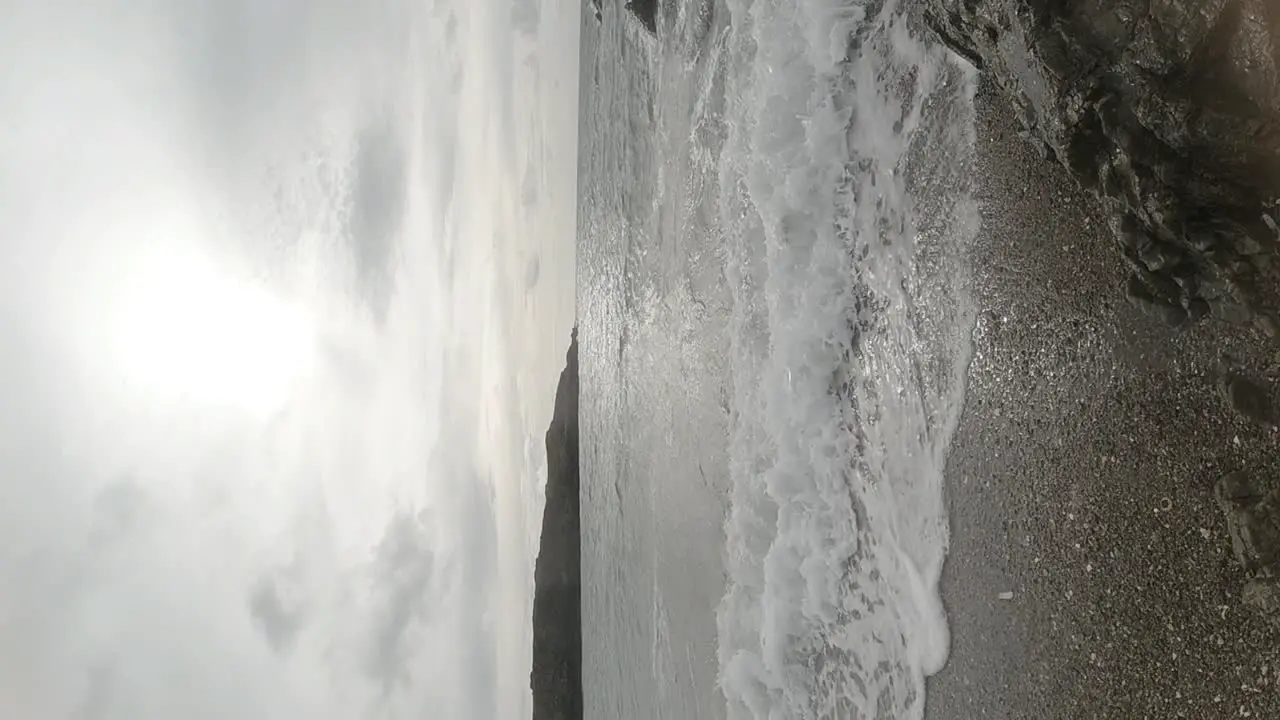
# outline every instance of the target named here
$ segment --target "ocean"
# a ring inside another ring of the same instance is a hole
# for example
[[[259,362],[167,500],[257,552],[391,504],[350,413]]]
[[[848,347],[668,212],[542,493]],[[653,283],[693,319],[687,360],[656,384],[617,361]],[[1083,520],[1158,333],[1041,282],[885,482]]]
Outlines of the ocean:
[[[587,718],[920,718],[926,702],[924,679],[946,662],[949,633],[937,586],[949,539],[942,478],[947,446],[960,415],[975,315],[967,250],[979,227],[972,194],[975,73],[935,45],[896,0],[663,0],[654,36],[616,3],[605,2],[600,22],[584,2],[580,72],[577,285],[581,381],[584,685]]]

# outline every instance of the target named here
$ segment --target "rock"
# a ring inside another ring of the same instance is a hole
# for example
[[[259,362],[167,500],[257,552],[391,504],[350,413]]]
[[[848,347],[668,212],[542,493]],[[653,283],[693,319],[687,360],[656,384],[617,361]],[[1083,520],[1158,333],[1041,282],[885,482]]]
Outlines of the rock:
[[[1193,322],[1198,321],[1210,314],[1211,309],[1207,301],[1197,297],[1190,300],[1187,308],[1188,316]]]
[[[1274,317],[1267,315],[1263,315],[1255,318],[1255,325],[1264,336],[1271,339],[1275,339],[1280,331],[1280,324]]]
[[[1234,555],[1249,576],[1241,596],[1245,604],[1263,613],[1270,622],[1280,625],[1280,487],[1264,493],[1259,490],[1249,477],[1242,472],[1233,472],[1222,478],[1215,486],[1215,499],[1225,515]]]
[[[1172,326],[1180,325],[1187,319],[1187,312],[1182,308],[1166,298],[1158,297],[1142,280],[1138,275],[1134,274],[1128,277],[1125,291],[1126,299],[1132,304],[1145,312],[1162,320]]]
[[[1158,272],[1172,268],[1181,260],[1181,254],[1169,246],[1153,242],[1144,247],[1139,256],[1147,268],[1153,272]]]
[[[1248,581],[1242,591],[1242,599],[1245,604],[1264,616],[1274,625],[1280,625],[1280,577],[1272,575],[1264,575]]]
[[[1253,314],[1246,305],[1226,300],[1218,299],[1209,302],[1211,313],[1214,317],[1231,324],[1238,325],[1246,325],[1251,321]]]
[[[1216,501],[1227,517],[1228,530],[1237,560],[1247,571],[1255,571],[1266,568],[1273,569],[1280,560],[1280,490],[1273,490],[1264,494],[1245,473],[1237,471],[1229,474],[1220,480],[1215,489]]]
[[[1276,418],[1270,395],[1270,388],[1241,375],[1230,373],[1223,378],[1221,389],[1226,400],[1235,412],[1252,421],[1268,425],[1276,425]]]
[[[566,366],[559,379],[552,420],[545,439],[547,460],[546,499],[534,579],[532,691],[534,720],[579,720],[583,717],[580,534],[577,341],[575,329],[567,355]]]
[[[1270,0],[1153,0],[1149,2],[1064,2],[1060,0],[922,0],[923,23],[946,45],[988,74],[1013,105],[1026,129],[1114,214],[1129,223],[1118,243],[1128,258],[1156,276],[1173,277],[1177,272],[1195,279],[1192,288],[1219,287],[1225,295],[1213,313],[1189,312],[1192,318],[1209,315],[1274,331],[1280,300],[1280,270],[1268,261],[1276,246],[1275,198],[1280,198],[1280,12]],[[1189,292],[1176,303],[1189,310],[1197,298],[1213,304],[1217,297]]]
[[[658,0],[628,0],[624,8],[629,12],[652,34],[656,34],[657,26],[657,20]]]
[[[1273,491],[1265,495],[1261,494],[1251,480],[1243,472],[1233,472],[1224,477],[1215,488],[1216,500],[1227,518],[1228,530],[1237,560],[1246,570],[1251,572],[1275,565],[1280,559],[1280,492]]]

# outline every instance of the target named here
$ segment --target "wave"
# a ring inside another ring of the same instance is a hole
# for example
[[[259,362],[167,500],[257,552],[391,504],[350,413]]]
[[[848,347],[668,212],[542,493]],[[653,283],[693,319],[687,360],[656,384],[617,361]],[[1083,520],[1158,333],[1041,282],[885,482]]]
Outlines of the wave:
[[[730,441],[731,499],[725,528],[727,589],[717,614],[721,683],[732,717],[805,718],[922,718],[925,678],[946,662],[950,635],[937,588],[949,538],[942,479],[947,444],[960,414],[974,318],[966,250],[978,227],[971,194],[973,74],[919,35],[914,21],[897,0],[728,0],[732,18],[726,49],[728,138],[720,159],[720,215],[729,245],[726,272],[733,298],[731,368],[734,399]]]

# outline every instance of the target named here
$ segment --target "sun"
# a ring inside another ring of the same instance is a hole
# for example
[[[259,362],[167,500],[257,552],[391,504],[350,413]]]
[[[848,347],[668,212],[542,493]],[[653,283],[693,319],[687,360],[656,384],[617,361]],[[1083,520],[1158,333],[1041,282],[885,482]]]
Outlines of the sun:
[[[114,310],[109,334],[115,361],[130,386],[168,400],[236,408],[256,414],[266,414],[282,407],[315,358],[315,332],[305,307],[285,301],[264,284],[236,277],[202,256],[177,254],[150,258],[132,268]]]

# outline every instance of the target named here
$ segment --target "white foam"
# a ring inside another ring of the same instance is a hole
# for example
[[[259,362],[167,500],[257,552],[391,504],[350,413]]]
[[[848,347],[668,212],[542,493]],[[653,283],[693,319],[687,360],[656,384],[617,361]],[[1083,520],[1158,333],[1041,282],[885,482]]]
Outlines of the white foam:
[[[729,71],[727,120],[732,130],[721,158],[721,216],[730,245],[727,274],[734,297],[732,367],[735,408],[730,439],[731,507],[726,523],[727,591],[718,612],[722,685],[732,717],[923,717],[925,677],[945,664],[950,635],[937,588],[948,539],[942,476],[946,445],[959,415],[972,315],[963,250],[977,227],[964,178],[972,147],[972,75],[912,34],[896,0],[728,0],[733,22],[726,52]]]

